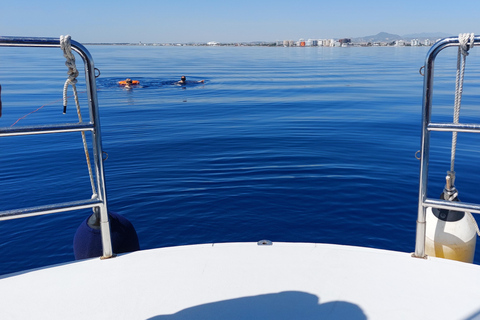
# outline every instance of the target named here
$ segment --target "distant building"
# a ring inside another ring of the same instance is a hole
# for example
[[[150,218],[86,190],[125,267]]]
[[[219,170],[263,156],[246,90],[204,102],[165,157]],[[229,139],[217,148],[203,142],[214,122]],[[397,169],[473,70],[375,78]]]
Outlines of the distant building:
[[[420,41],[417,39],[412,39],[411,42],[411,46],[420,46]]]
[[[345,38],[337,40],[342,44],[347,44],[351,43],[351,39],[347,38]]]
[[[209,42],[206,44],[209,46],[216,46],[220,43],[213,41]]]
[[[431,46],[432,44],[431,40],[429,39],[425,39],[424,41],[424,45],[427,46]]]
[[[324,48],[325,47],[333,47],[335,45],[335,41],[332,39],[324,39],[326,40],[322,40]]]
[[[395,46],[405,46],[405,41],[403,40],[399,40],[395,41]]]

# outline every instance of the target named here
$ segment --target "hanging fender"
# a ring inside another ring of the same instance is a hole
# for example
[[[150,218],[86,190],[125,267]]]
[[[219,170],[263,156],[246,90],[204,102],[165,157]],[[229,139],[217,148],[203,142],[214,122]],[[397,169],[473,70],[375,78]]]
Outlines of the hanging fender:
[[[78,228],[75,234],[73,243],[75,260],[97,257],[101,257],[103,253],[100,225],[100,216],[97,210],[83,221]],[[110,229],[113,252],[117,254],[136,251],[140,249],[138,237],[135,228],[129,220],[122,216],[116,213],[108,212],[108,217],[110,225]]]

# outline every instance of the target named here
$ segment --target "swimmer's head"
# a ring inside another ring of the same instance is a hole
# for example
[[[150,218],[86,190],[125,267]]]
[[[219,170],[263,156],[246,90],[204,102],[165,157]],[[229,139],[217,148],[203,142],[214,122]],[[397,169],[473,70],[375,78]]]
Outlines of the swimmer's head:
[[[129,78],[128,77],[125,81],[126,84],[132,84],[132,80]]]
[[[185,75],[184,77],[183,75],[181,78],[182,81],[185,81],[186,79]]]

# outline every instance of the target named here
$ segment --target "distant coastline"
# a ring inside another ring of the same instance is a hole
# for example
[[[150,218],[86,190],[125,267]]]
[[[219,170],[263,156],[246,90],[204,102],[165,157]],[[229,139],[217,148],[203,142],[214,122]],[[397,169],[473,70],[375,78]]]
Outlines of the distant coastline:
[[[84,45],[121,46],[154,46],[171,47],[173,46],[178,47],[185,46],[208,47],[283,47],[362,47],[385,46],[430,46],[436,41],[424,43],[417,42],[419,43],[414,44],[403,42],[393,42],[385,43],[387,42],[361,43],[343,43],[332,40],[331,45],[304,45],[300,44],[286,45],[275,42],[253,42],[231,43],[217,43],[213,44],[201,43],[84,43]]]
[[[353,46],[360,47],[383,46],[430,46],[438,40],[449,36],[449,34],[437,32],[438,33],[420,33],[401,36],[384,32],[381,32],[375,35],[355,38],[309,39],[288,40],[266,41],[238,42],[218,42],[214,41],[206,42],[201,42],[177,43],[173,42],[167,43],[144,43],[140,41],[135,43],[84,43],[87,45],[101,45],[124,46],[233,46],[237,47],[242,46],[285,47],[348,47]]]

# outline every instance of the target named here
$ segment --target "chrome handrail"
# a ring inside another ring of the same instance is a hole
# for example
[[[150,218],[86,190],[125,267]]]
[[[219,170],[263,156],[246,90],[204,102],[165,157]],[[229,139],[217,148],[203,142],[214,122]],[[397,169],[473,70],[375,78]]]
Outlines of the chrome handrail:
[[[82,122],[84,123],[63,124],[55,125],[42,125],[32,126],[16,127],[12,127],[0,128],[0,137],[5,136],[9,136],[32,135],[37,134],[74,132],[89,131],[94,131],[94,127],[93,123],[88,123]]]
[[[418,214],[416,232],[416,240],[414,257],[425,257],[426,217],[426,207],[433,207],[451,210],[465,209],[475,213],[480,213],[480,205],[445,201],[427,198],[428,170],[428,166],[430,154],[430,135],[431,131],[468,132],[480,132],[480,125],[476,124],[433,123],[431,122],[432,106],[434,65],[435,59],[440,52],[448,47],[459,47],[459,37],[449,37],[439,41],[432,46],[427,54],[424,67],[424,81],[422,111],[421,148],[420,180],[418,204]],[[480,35],[474,38],[474,44],[480,43]]]
[[[34,126],[14,128],[0,128],[0,136],[6,136],[36,134],[69,132],[80,131],[91,131],[93,139],[92,146],[96,181],[97,193],[92,195],[92,199],[28,208],[0,211],[0,221],[31,216],[63,212],[89,208],[98,208],[100,212],[101,230],[103,250],[103,258],[108,258],[113,256],[108,216],[106,192],[104,174],[102,145],[95,76],[95,69],[93,60],[89,52],[83,45],[71,39],[71,47],[82,59],[84,63],[87,95],[89,103],[89,122],[57,125],[50,125]],[[60,39],[56,38],[4,37],[0,36],[0,47],[48,47],[61,48]]]

